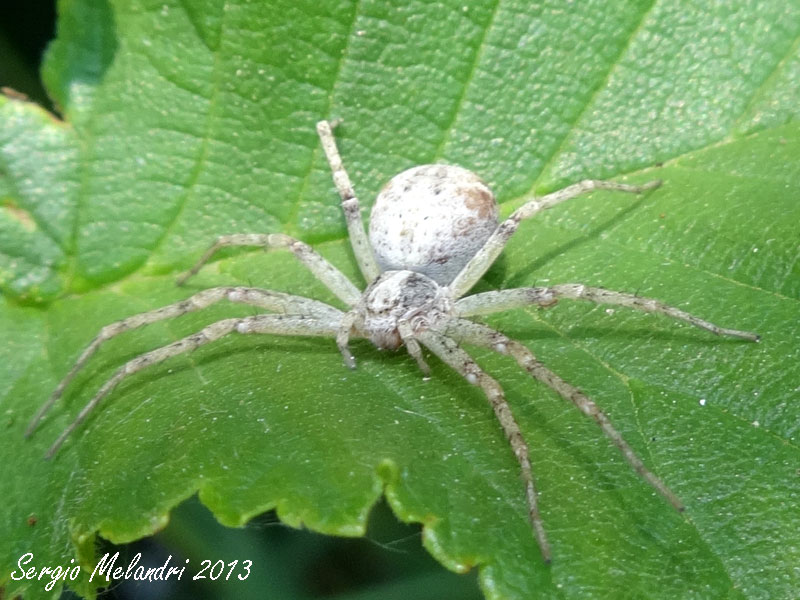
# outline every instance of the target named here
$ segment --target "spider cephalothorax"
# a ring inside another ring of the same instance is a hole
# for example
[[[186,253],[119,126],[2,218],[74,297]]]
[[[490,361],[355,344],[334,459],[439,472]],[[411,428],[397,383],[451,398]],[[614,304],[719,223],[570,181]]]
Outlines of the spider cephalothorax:
[[[25,434],[29,436],[72,379],[104,341],[122,333],[158,321],[196,311],[223,300],[251,305],[271,312],[219,321],[185,338],[139,356],[124,364],[101,388],[51,446],[47,456],[52,456],[76,427],[120,381],[146,367],[211,342],[230,333],[321,336],[334,337],[347,366],[356,367],[348,346],[349,337],[367,337],[380,349],[395,349],[404,345],[426,375],[429,371],[420,347],[425,346],[443,362],[484,391],[520,465],[530,521],[544,559],[549,562],[551,553],[539,511],[528,447],[499,385],[459,345],[465,342],[511,356],[523,370],[558,393],[601,427],[632,467],[678,510],[684,509],[681,502],[660,479],[650,472],[593,401],[539,362],[526,346],[469,317],[532,305],[549,306],[563,298],[618,305],[674,317],[711,332],[757,341],[758,335],[720,327],[659,301],[574,283],[493,291],[465,296],[496,259],[523,220],[564,201],[596,189],[640,193],[660,186],[658,180],[639,186],[596,180],[585,180],[524,204],[498,226],[496,202],[490,190],[474,173],[455,166],[427,165],[407,170],[391,180],[378,196],[371,216],[369,240],[363,225],[358,202],[336,147],[330,124],[323,120],[316,126],[341,198],[353,251],[367,285],[363,293],[344,275],[309,246],[284,234],[234,234],[219,237],[189,272],[179,279],[179,285],[198,270],[218,249],[228,246],[256,246],[288,249],[348,307],[345,311],[316,300],[275,291],[245,287],[220,287],[199,291],[184,301],[130,317],[104,327],[85,350],[33,418]]]
[[[358,333],[367,338],[380,349],[394,350],[402,345],[404,336],[400,331],[406,323],[412,335],[417,335],[426,329],[438,327],[448,316],[451,305],[442,287],[429,277],[423,274],[408,270],[382,272],[365,291],[362,302],[357,309],[358,313],[354,325]]]

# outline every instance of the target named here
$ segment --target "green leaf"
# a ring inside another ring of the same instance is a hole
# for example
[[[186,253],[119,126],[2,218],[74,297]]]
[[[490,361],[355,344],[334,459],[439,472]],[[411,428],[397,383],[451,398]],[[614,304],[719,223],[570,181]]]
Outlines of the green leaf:
[[[800,7],[794,2],[692,4],[679,2],[459,3],[124,1],[61,0],[59,33],[43,67],[45,81],[67,120],[61,123],[30,104],[0,98],[0,397],[3,507],[0,511],[0,583],[9,595],[44,596],[44,582],[12,580],[19,556],[32,551],[36,567],[92,563],[95,534],[122,543],[163,528],[172,507],[196,492],[222,523],[236,527],[274,506],[285,523],[337,535],[359,535],[382,491],[400,519],[424,523],[424,545],[449,569],[478,568],[486,597],[788,598],[800,595],[800,513],[798,506],[800,351],[797,341],[800,289],[800,118]],[[313,128],[320,118],[343,118],[337,134],[347,168],[367,209],[384,181],[411,165],[445,160],[473,169],[493,185],[505,214],[536,193],[589,176],[642,181],[661,177],[664,187],[642,198],[608,194],[576,199],[524,225],[477,290],[576,281],[656,297],[724,326],[758,331],[761,345],[725,339],[651,315],[566,303],[549,310],[516,310],[487,321],[523,342],[552,369],[594,398],[648,465],[685,501],[688,510],[679,516],[633,473],[594,425],[504,358],[476,351],[480,363],[500,380],[530,446],[555,562],[545,567],[531,533],[516,462],[482,393],[435,360],[429,382],[405,353],[379,353],[366,342],[353,342],[358,370],[345,370],[332,339],[232,337],[129,378],[82,424],[53,461],[42,461],[44,451],[119,364],[224,316],[250,312],[224,305],[118,337],[94,358],[30,441],[22,438],[26,424],[100,327],[116,319],[172,302],[204,287],[238,282],[338,302],[287,254],[232,252],[206,268],[186,290],[172,283],[218,233],[284,231],[310,242],[360,286],[330,174]],[[86,572],[74,586],[91,594]]]

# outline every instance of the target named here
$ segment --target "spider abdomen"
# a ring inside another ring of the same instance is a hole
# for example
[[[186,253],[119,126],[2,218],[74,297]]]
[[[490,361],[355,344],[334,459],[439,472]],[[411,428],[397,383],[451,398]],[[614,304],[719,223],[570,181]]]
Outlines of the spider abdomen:
[[[364,292],[362,319],[358,325],[364,335],[368,338],[380,349],[398,349],[403,343],[399,329],[401,321],[405,321],[413,334],[435,325],[445,318],[449,310],[449,303],[441,288],[434,280],[423,274],[406,270],[383,272]]]
[[[372,209],[369,228],[369,240],[382,271],[395,270],[407,270],[423,273],[441,285],[450,283],[474,254],[479,250],[498,225],[496,201],[492,192],[475,173],[457,166],[433,164],[411,168],[393,177],[380,192]]]

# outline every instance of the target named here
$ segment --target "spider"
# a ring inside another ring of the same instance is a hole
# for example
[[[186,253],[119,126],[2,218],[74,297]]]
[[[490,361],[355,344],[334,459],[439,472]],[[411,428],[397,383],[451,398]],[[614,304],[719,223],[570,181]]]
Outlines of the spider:
[[[311,298],[251,287],[216,287],[201,291],[180,302],[129,317],[103,327],[34,416],[25,434],[29,437],[78,372],[103,343],[119,334],[162,320],[197,311],[222,300],[250,305],[273,312],[218,321],[187,337],[129,360],[111,376],[50,447],[46,457],[52,457],[76,428],[122,380],[147,367],[209,343],[231,333],[334,337],[347,367],[356,367],[347,342],[352,337],[368,338],[379,349],[397,349],[404,345],[426,377],[431,373],[420,348],[424,347],[484,392],[520,466],[530,522],[544,561],[550,563],[551,551],[540,514],[529,449],[499,383],[479,367],[460,344],[472,344],[511,356],[525,372],[548,386],[595,421],[635,471],[680,512],[685,508],[679,498],[644,464],[593,401],[540,362],[526,346],[469,317],[533,305],[547,308],[563,298],[624,306],[681,320],[713,333],[758,341],[757,334],[720,327],[656,300],[576,283],[511,289],[465,295],[495,261],[522,221],[565,201],[594,190],[609,190],[640,194],[662,185],[656,180],[639,186],[589,179],[527,202],[499,224],[494,194],[474,173],[460,167],[439,164],[418,166],[394,176],[378,195],[371,213],[368,236],[361,217],[359,204],[337,148],[331,122],[319,121],[317,131],[339,194],[353,251],[367,286],[362,293],[349,279],[308,245],[284,234],[235,234],[218,237],[191,269],[178,279],[179,286],[192,276],[221,248],[235,246],[286,248],[348,307],[346,312]]]

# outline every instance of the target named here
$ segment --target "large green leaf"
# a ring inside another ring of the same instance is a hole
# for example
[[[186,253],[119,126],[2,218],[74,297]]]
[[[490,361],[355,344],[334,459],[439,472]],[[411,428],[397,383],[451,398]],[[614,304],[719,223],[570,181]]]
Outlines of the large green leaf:
[[[370,507],[384,490],[398,517],[424,523],[424,544],[449,569],[478,568],[488,598],[688,597],[785,598],[800,596],[800,529],[798,453],[800,170],[800,7],[796,1],[692,3],[674,2],[383,2],[62,0],[59,34],[44,63],[44,78],[65,116],[61,123],[30,104],[0,98],[0,399],[3,413],[0,584],[38,598],[44,583],[11,580],[19,556],[33,551],[37,567],[91,562],[94,534],[122,543],[161,529],[175,505],[195,492],[224,524],[235,526],[274,506],[286,523],[344,536],[363,532]],[[435,361],[429,382],[405,354],[378,353],[366,342],[353,343],[359,369],[346,371],[332,340],[231,338],[154,368],[124,383],[50,461],[41,460],[45,449],[119,363],[221,317],[248,311],[222,306],[119,337],[98,354],[31,441],[23,440],[24,426],[99,328],[110,321],[185,297],[190,291],[227,282],[258,285],[337,302],[285,253],[230,253],[204,270],[187,291],[172,284],[217,233],[282,231],[302,237],[358,282],[335,192],[313,128],[319,118],[343,118],[338,134],[346,164],[366,207],[389,176],[411,165],[442,160],[472,168],[492,184],[506,213],[532,195],[586,176],[665,180],[665,186],[644,198],[605,194],[575,200],[523,225],[500,263],[476,289],[577,281],[658,297],[720,324],[762,333],[761,345],[719,338],[663,318],[578,304],[500,314],[488,321],[526,343],[543,361],[596,400],[654,471],[685,501],[688,511],[680,516],[638,479],[592,423],[503,358],[477,352],[480,362],[502,382],[530,446],[555,562],[545,567],[530,531],[517,465],[482,393]],[[77,589],[92,590],[84,574]]]

